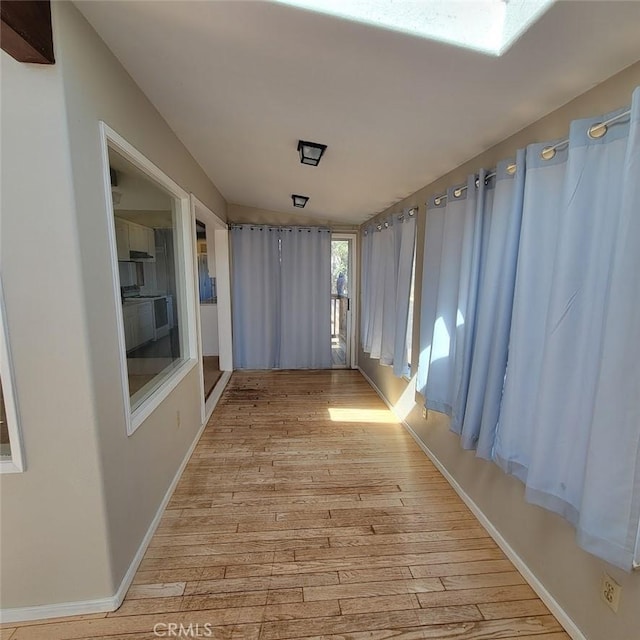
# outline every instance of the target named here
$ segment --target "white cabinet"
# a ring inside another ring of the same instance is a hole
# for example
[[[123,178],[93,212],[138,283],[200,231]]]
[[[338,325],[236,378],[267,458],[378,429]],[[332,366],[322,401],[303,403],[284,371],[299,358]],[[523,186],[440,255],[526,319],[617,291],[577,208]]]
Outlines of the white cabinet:
[[[124,304],[123,311],[124,328],[126,351],[130,351],[154,339],[154,325],[153,302],[147,299],[146,301]]]
[[[137,328],[136,330],[137,322],[137,305],[125,305],[123,308],[123,313],[124,327],[126,351],[129,351],[133,349],[137,346]]]
[[[130,251],[135,251],[144,253],[149,255],[155,259],[155,237],[153,229],[132,223],[129,223],[129,247]]]
[[[156,253],[155,242],[155,233],[153,228],[144,227],[145,232],[147,248],[146,250],[148,254],[152,256],[154,262],[155,260]]]
[[[137,305],[138,312],[137,317],[138,343],[142,344],[151,340],[154,338],[154,322],[153,303],[150,301]]]
[[[118,261],[130,261],[130,251],[140,252],[152,256],[145,260],[150,262],[155,261],[155,234],[152,228],[137,224],[121,218],[115,217],[115,223]]]
[[[117,249],[118,261],[128,261],[130,258],[129,254],[130,250],[129,229],[129,225],[125,220],[115,217],[115,226]]]

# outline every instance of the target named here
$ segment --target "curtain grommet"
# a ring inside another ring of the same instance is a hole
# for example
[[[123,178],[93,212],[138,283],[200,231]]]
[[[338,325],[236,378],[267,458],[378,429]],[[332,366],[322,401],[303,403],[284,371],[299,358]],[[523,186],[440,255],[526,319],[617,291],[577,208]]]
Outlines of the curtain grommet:
[[[607,124],[603,123],[597,123],[588,128],[588,134],[589,138],[594,139],[598,139],[604,137],[608,130]]]
[[[556,154],[556,148],[552,146],[548,146],[548,147],[543,148],[540,154],[541,158],[545,160],[550,160],[554,158]]]

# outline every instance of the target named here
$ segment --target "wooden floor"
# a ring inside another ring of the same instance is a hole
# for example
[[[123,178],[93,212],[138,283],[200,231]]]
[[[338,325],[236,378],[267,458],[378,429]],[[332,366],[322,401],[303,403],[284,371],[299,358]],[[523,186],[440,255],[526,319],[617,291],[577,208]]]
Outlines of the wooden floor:
[[[394,418],[357,371],[328,371],[324,372],[235,373],[189,463],[121,608],[113,613],[26,624],[2,631],[2,639],[55,640],[70,638],[134,640],[162,637],[207,637],[244,640],[274,640],[288,638],[322,638],[326,640],[380,640],[384,639],[479,640],[502,639],[568,640],[568,636],[428,459]],[[169,623],[191,627],[191,634],[167,636]]]

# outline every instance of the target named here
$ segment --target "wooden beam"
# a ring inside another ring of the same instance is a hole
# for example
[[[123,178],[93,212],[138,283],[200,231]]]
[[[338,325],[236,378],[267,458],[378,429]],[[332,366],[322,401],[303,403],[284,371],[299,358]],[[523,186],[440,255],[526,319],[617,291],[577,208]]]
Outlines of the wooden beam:
[[[46,64],[55,64],[54,56],[50,0],[0,0],[0,17],[1,21],[0,42],[0,47],[19,62]]]

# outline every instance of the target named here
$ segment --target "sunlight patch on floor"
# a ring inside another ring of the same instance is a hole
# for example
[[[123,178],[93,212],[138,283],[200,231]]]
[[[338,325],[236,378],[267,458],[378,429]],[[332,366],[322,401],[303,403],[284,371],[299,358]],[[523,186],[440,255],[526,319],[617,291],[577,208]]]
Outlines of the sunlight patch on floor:
[[[372,409],[350,408],[329,408],[328,410],[331,421],[336,422],[380,423],[383,424],[398,424],[398,418],[390,411],[386,409]]]

